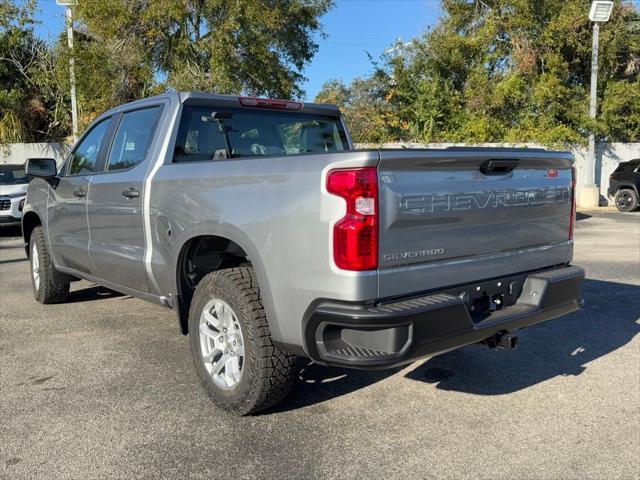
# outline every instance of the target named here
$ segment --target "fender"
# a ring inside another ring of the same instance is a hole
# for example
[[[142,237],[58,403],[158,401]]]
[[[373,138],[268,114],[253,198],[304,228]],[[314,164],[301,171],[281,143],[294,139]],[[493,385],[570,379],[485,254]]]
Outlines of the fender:
[[[247,255],[252,264],[257,276],[260,288],[263,305],[267,314],[267,319],[274,341],[282,337],[278,322],[274,320],[276,317],[271,287],[264,263],[253,241],[238,227],[228,223],[209,220],[203,220],[182,230],[173,245],[170,256],[172,260],[171,269],[168,273],[171,277],[171,294],[173,298],[177,298],[178,293],[178,266],[180,253],[185,245],[193,238],[201,236],[218,236],[232,241],[242,248]]]
[[[638,195],[638,188],[634,183],[626,182],[620,182],[617,184],[617,188],[614,194],[618,191],[622,189],[631,189],[635,191],[636,195]]]

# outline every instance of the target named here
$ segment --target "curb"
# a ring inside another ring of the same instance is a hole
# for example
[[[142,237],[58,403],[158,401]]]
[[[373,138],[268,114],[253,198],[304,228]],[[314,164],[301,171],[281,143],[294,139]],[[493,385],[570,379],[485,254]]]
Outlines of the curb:
[[[604,206],[600,207],[588,207],[582,208],[578,207],[576,212],[583,212],[581,213],[588,212],[616,212],[618,211],[616,207],[614,206]]]

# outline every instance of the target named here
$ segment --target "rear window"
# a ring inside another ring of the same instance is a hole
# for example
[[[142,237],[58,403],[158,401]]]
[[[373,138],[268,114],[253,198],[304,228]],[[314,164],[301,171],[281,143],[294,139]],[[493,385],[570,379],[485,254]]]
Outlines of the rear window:
[[[614,171],[614,173],[621,173],[625,171],[628,165],[627,163],[620,163],[616,168]]]
[[[234,158],[293,155],[306,153],[335,152],[349,149],[348,141],[340,120],[336,117],[296,112],[235,108],[192,106],[186,105],[183,110],[174,152],[174,162],[216,160]]]

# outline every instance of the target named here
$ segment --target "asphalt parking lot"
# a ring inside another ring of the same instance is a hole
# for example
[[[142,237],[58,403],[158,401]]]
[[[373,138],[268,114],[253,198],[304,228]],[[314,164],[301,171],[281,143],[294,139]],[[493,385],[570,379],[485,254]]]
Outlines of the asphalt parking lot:
[[[191,362],[187,338],[178,334],[174,312],[83,282],[72,284],[70,303],[50,306],[37,305],[32,296],[27,262],[17,230],[0,230],[0,479],[45,478],[285,478],[308,479],[507,478],[592,479],[640,478],[640,214],[603,213],[578,214],[575,263],[586,268],[589,277],[582,288],[587,306],[576,314],[521,332],[519,349],[502,353],[474,345],[390,372],[360,372],[305,364],[293,394],[274,411],[252,418],[235,418],[216,409],[201,387]]]

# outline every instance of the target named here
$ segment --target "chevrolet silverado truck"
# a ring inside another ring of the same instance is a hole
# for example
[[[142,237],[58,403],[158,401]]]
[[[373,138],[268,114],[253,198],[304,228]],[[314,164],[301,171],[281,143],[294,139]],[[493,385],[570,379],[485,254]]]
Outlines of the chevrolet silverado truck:
[[[99,116],[85,132],[59,170],[52,159],[29,159],[26,172],[32,177],[24,210],[23,230],[35,299],[44,304],[66,301],[71,281],[82,279],[176,310],[180,332],[189,335],[194,364],[205,389],[219,407],[243,415],[266,409],[285,398],[296,376],[296,357],[305,357],[319,364],[368,369],[393,367],[477,342],[500,348],[514,348],[518,330],[578,310],[584,270],[572,265],[575,206],[573,160],[569,153],[532,149],[457,148],[426,150],[355,150],[338,107],[290,101],[193,93],[173,93],[126,104]]]

